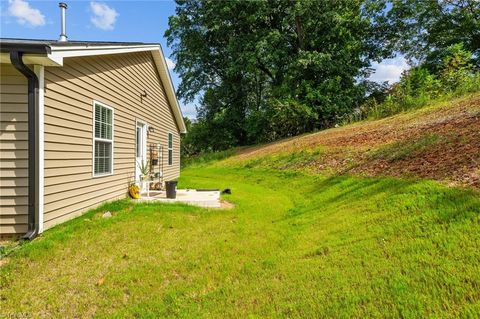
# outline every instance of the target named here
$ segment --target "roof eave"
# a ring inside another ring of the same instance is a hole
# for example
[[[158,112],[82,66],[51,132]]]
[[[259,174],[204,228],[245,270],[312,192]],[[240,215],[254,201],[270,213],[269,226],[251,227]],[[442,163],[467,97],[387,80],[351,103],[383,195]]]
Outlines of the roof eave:
[[[0,52],[3,53],[8,53],[12,51],[17,51],[22,52],[25,54],[49,54],[51,51],[50,46],[45,44],[19,43],[1,43],[0,46]]]
[[[182,112],[177,100],[171,77],[166,63],[162,48],[159,44],[111,45],[71,45],[67,46],[63,45],[27,44],[15,44],[5,43],[1,45],[0,63],[10,63],[9,51],[15,50],[24,52],[23,60],[27,64],[35,64],[47,66],[63,66],[63,59],[71,57],[89,56],[128,53],[151,51],[157,70],[164,85],[167,97],[172,109],[180,133],[187,133]]]
[[[167,97],[172,106],[173,113],[176,119],[179,132],[183,134],[187,133],[186,126],[184,121],[182,112],[177,100],[171,77],[164,57],[163,52],[160,46],[160,50],[152,51],[152,55],[162,82],[164,85]]]

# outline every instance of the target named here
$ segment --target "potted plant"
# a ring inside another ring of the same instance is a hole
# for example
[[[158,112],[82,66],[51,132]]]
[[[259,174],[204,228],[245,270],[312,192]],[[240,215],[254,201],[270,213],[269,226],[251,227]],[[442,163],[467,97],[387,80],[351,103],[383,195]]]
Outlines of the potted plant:
[[[140,177],[140,181],[143,181],[147,179],[150,173],[150,169],[148,163],[142,160],[142,161],[137,164],[141,175]]]
[[[142,161],[137,163],[140,173],[140,182],[139,180],[140,191],[144,191],[148,189],[144,186],[147,185],[148,188],[148,180],[150,173],[150,168],[148,164],[148,162],[142,160]]]

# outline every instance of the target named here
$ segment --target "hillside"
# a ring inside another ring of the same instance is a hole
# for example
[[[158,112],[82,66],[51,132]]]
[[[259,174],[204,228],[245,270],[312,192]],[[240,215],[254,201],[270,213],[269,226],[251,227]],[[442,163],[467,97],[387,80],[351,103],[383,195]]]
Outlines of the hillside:
[[[179,188],[230,188],[232,193],[223,195],[223,199],[233,204],[230,209],[206,209],[187,205],[125,200],[108,203],[77,218],[48,230],[35,240],[19,246],[0,250],[0,255],[10,251],[0,270],[0,309],[7,314],[26,313],[33,317],[72,318],[361,318],[480,318],[480,196],[478,180],[480,95],[476,95],[382,120],[365,122],[261,146],[243,149],[227,159],[205,162],[222,154],[208,155],[182,170]],[[420,178],[376,177],[357,176],[366,175],[405,175],[438,179],[440,183]],[[447,187],[442,183],[477,187]],[[112,217],[103,218],[107,210]]]
[[[242,149],[234,156],[223,162],[225,165],[236,164],[248,167],[259,167],[279,169],[293,169],[330,175],[347,174],[374,176],[397,176],[417,177],[437,180],[450,185],[480,187],[480,93],[470,96],[431,105],[416,111],[402,114],[379,120],[367,121],[280,141],[270,144]]]

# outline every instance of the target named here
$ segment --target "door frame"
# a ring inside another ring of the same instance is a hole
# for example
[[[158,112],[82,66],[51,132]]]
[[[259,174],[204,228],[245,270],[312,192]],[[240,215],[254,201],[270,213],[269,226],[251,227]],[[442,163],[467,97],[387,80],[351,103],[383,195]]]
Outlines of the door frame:
[[[139,176],[140,174],[137,159],[137,128],[141,127],[142,129],[142,153],[142,160],[146,162],[147,160],[147,130],[148,126],[147,122],[139,119],[136,119],[135,124],[135,151],[134,149],[135,154],[134,158],[135,172],[135,177],[134,179],[136,183],[140,183]]]

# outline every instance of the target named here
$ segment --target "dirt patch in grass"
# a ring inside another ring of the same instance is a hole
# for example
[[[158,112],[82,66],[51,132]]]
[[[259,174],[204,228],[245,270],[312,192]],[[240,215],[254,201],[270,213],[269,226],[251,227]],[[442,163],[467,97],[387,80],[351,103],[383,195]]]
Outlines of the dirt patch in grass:
[[[388,175],[393,176],[412,175],[424,178],[430,178],[449,182],[455,185],[464,185],[480,188],[480,178],[479,174],[480,162],[480,118],[473,119],[471,118],[457,123],[457,127],[445,127],[442,133],[439,133],[437,140],[428,146],[401,157],[390,160],[382,158],[371,158],[351,170],[352,172],[359,173],[366,173],[369,175]],[[411,145],[415,145],[415,140],[411,142],[405,140],[402,142]],[[400,150],[409,148],[398,146]],[[395,154],[392,150],[391,154]]]
[[[256,158],[274,156],[321,148],[323,152],[312,155],[311,160],[296,164],[298,168],[317,172],[350,173],[373,176],[385,175],[394,176],[414,176],[442,181],[455,185],[469,186],[480,188],[480,95],[476,95],[449,102],[445,102],[411,113],[402,114],[376,121],[365,122],[280,141],[272,144],[245,149],[241,151],[233,158],[226,161],[251,161]]]
[[[235,205],[232,203],[225,200],[221,200],[220,204],[220,206],[221,204],[220,209],[231,209],[235,208]]]
[[[5,265],[8,263],[8,258],[6,257],[4,257],[0,259],[0,267],[4,266]]]

